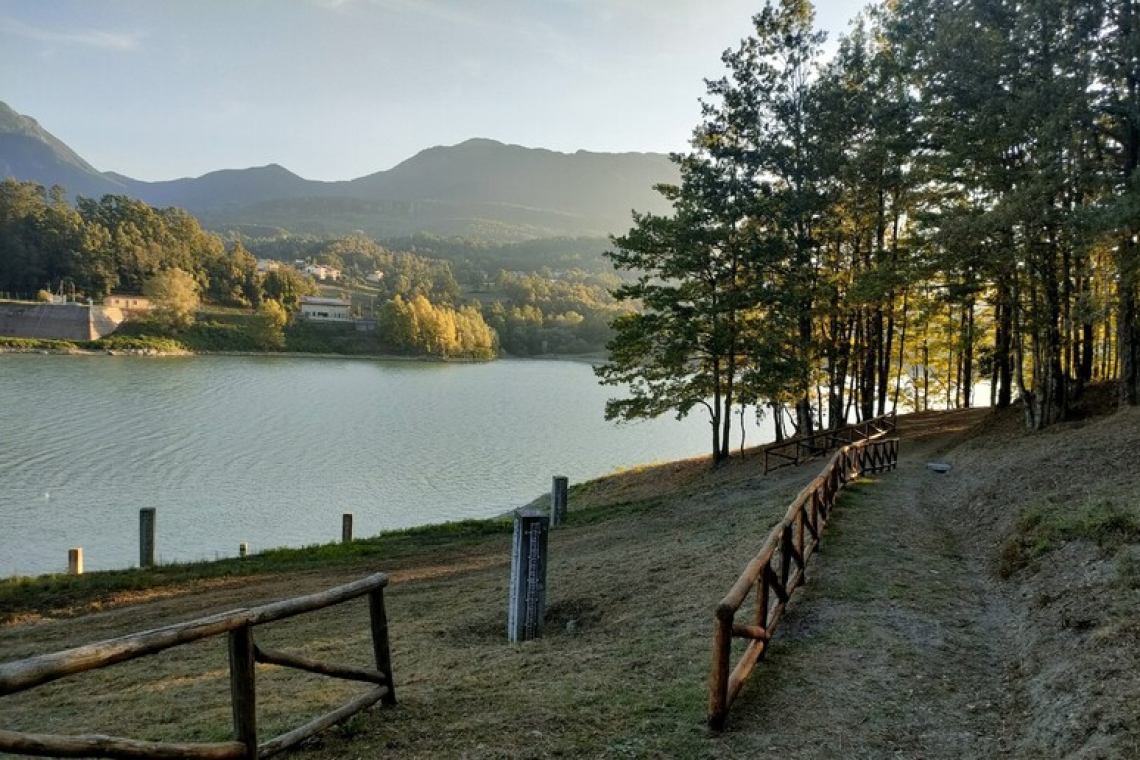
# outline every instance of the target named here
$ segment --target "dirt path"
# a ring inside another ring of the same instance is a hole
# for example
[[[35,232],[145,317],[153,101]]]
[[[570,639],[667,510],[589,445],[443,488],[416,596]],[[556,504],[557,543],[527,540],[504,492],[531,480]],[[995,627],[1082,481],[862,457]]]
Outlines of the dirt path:
[[[1014,618],[993,586],[982,555],[948,518],[965,491],[967,476],[957,470],[941,476],[926,467],[927,462],[940,460],[955,440],[942,437],[925,441],[920,430],[912,430],[906,440],[897,471],[851,488],[824,535],[824,545],[809,569],[809,582],[780,625],[767,661],[732,710],[726,742],[736,755],[742,747],[794,757],[859,757],[988,758],[1010,753],[1016,739],[1020,702],[1015,685]]]

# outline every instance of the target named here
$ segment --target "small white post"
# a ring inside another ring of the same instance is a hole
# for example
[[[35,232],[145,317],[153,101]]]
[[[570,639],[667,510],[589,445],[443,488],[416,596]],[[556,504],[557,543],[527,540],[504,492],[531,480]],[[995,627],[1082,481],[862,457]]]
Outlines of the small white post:
[[[68,574],[73,575],[82,575],[84,571],[83,560],[83,551],[82,547],[70,548],[68,554]]]

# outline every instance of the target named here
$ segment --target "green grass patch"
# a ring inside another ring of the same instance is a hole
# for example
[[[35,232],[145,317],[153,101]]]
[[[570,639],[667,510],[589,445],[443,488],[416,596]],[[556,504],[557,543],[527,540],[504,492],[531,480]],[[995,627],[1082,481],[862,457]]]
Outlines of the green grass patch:
[[[32,338],[0,337],[0,347],[19,350],[75,351],[79,349],[81,344],[65,340],[38,339]]]
[[[211,561],[164,564],[153,567],[90,572],[79,576],[56,574],[32,577],[20,576],[0,580],[0,624],[4,624],[23,614],[81,608],[110,600],[119,595],[152,590],[205,580],[290,572],[357,563],[365,558],[378,557],[390,560],[419,555],[426,551],[470,546],[491,537],[509,534],[513,529],[513,520],[492,519],[459,521],[384,532],[374,537],[358,539],[348,544],[333,543],[293,548],[274,548],[242,558],[229,558]]]
[[[184,353],[191,349],[181,341],[174,337],[149,334],[128,332],[122,333],[116,333],[83,346],[96,350],[124,351],[133,350],[145,350],[163,353]]]
[[[270,548],[242,558],[234,557],[208,561],[163,564],[152,567],[88,572],[80,576],[61,574],[0,579],[0,625],[25,614],[82,610],[90,606],[108,602],[123,594],[140,593],[199,581],[311,570],[352,564],[374,558],[390,561],[421,556],[426,553],[469,547],[494,537],[509,535],[513,530],[513,519],[508,517],[482,520],[465,520],[387,531],[372,537],[358,538],[349,544],[337,543],[316,544],[297,548]],[[567,514],[566,525],[583,526],[633,517],[652,511],[661,505],[661,498],[584,508]]]
[[[1007,578],[1069,541],[1088,541],[1111,553],[1119,550],[1122,546],[1140,541],[1140,504],[1122,504],[1103,498],[1094,498],[1078,504],[1049,502],[1028,508],[1020,516],[1015,533],[1004,542],[999,553],[997,571],[1000,577]]]
[[[649,512],[663,505],[663,500],[659,498],[650,499],[595,506],[578,509],[567,512],[565,524],[577,527],[596,524],[612,520],[638,516]]]

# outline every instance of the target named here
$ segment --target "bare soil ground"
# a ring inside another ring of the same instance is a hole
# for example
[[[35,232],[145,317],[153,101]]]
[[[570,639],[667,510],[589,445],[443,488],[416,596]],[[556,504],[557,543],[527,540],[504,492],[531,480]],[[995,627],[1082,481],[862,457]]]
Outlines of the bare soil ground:
[[[320,589],[382,569],[393,576],[388,595],[398,706],[375,709],[311,741],[295,754],[301,757],[749,757],[772,753],[790,758],[1140,757],[1140,611],[1140,547],[1130,531],[1023,542],[1026,513],[1108,502],[1140,517],[1140,409],[1026,433],[1015,416],[973,411],[901,417],[902,455],[899,468],[847,490],[769,651],[738,699],[722,734],[704,726],[713,609],[801,487],[819,471],[821,461],[763,476],[760,456],[749,454],[714,472],[698,461],[666,464],[587,483],[571,492],[571,522],[552,534],[546,637],[511,647],[505,639],[510,537],[494,536],[400,560],[277,576],[211,581],[121,600],[81,615],[34,614],[0,630],[0,662]],[[223,639],[73,678],[0,701],[0,728],[45,732],[99,732],[154,739],[212,741],[229,737],[229,709]],[[366,611],[356,603],[257,630],[259,640],[298,653],[364,665],[368,659]],[[259,668],[260,717],[264,735],[294,727],[360,689],[273,668]],[[925,467],[934,460],[953,466],[943,475]]]

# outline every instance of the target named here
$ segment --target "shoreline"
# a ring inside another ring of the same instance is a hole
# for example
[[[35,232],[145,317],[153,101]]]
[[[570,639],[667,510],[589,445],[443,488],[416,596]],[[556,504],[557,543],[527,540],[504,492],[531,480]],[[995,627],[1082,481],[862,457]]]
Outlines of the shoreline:
[[[164,351],[152,348],[90,349],[75,347],[24,347],[0,345],[0,354],[27,354],[73,356],[137,356],[157,358],[212,356],[364,360],[383,361],[453,363],[471,364],[492,362],[499,360],[568,361],[598,366],[606,362],[606,355],[602,352],[579,354],[546,354],[530,356],[520,356],[505,354],[490,358],[416,356],[383,354],[350,354],[274,351]]]

